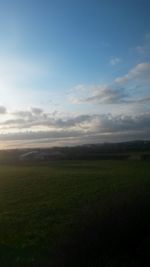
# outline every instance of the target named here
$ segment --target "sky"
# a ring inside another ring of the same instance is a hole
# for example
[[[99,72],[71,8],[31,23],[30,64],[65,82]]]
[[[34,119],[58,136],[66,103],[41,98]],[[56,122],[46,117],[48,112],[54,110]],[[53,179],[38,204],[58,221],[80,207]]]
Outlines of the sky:
[[[146,140],[150,139],[150,15],[150,0],[78,0],[74,1],[68,0],[0,0],[0,149],[27,147],[68,146],[90,143],[113,142],[118,142],[139,139]]]

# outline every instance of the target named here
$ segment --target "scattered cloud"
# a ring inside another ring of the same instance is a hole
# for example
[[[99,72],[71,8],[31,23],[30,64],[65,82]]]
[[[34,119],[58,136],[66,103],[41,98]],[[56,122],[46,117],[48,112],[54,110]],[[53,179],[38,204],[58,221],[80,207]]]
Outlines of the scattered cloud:
[[[115,81],[118,85],[119,84],[123,85],[130,81],[137,80],[142,81],[142,83],[146,83],[146,82],[150,83],[150,63],[144,62],[145,63],[141,63],[137,65],[129,71],[126,75],[116,78]]]
[[[150,96],[147,92],[150,85],[150,63],[144,62],[139,64],[138,64],[134,67],[126,74],[122,76],[116,78],[112,83],[113,84],[96,85],[98,86],[93,85],[88,87],[82,85],[82,92],[81,90],[77,91],[77,90],[74,91],[74,95],[71,97],[71,101],[76,104],[88,103],[95,104],[111,105],[114,104],[124,104],[139,103],[143,104],[147,102],[149,102]],[[130,87],[139,88],[137,87],[141,88],[141,90],[142,94],[137,95],[136,92],[130,92]],[[144,95],[144,91],[145,89],[146,93]]]
[[[31,108],[30,110],[24,111],[16,111],[12,113],[9,114],[9,118],[4,121],[0,122],[0,129],[2,129],[8,132],[14,130],[20,131],[31,130],[38,131],[44,129],[44,128],[49,130],[60,129],[64,129],[70,127],[75,128],[73,127],[79,128],[77,127],[81,128],[85,127],[85,124],[91,121],[91,117],[88,115],[82,115],[74,117],[65,116],[61,118],[62,117],[58,116],[57,112],[49,113],[44,112],[44,110],[36,108]]]
[[[150,97],[146,97],[136,100],[137,103],[142,103],[147,104],[145,103],[150,103]]]
[[[124,102],[125,97],[127,96],[125,92],[122,88],[120,89],[116,89],[112,87],[107,85],[102,85],[104,86],[99,86],[94,90],[93,91],[92,95],[83,100],[83,101],[88,102],[96,103],[101,104],[115,104]]]
[[[120,64],[122,60],[118,57],[113,57],[109,60],[111,61],[109,62],[111,66],[114,66],[119,64],[119,62]]]

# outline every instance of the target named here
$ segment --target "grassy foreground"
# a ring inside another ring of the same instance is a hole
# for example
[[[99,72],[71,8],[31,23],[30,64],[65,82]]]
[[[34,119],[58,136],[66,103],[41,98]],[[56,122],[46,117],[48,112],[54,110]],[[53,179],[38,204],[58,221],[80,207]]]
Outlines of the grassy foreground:
[[[14,166],[10,165],[0,165],[0,266],[31,267],[76,266],[91,266],[114,267],[144,266],[144,261],[149,260],[150,246],[150,168],[148,162],[136,161],[64,161],[60,162],[51,162],[47,164],[19,165]]]

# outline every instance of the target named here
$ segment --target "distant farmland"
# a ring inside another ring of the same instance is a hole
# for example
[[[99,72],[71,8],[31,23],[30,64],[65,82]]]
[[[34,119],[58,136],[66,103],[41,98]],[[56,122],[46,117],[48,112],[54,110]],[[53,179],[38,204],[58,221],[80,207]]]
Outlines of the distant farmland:
[[[70,266],[74,266],[78,267],[89,266],[115,267],[144,266],[144,261],[149,260],[150,246],[150,169],[148,161],[136,161],[138,160],[127,161],[77,160],[68,161],[67,160],[46,163],[34,164],[29,163],[12,165],[4,164],[0,166],[0,266],[39,267],[57,266],[61,267]]]

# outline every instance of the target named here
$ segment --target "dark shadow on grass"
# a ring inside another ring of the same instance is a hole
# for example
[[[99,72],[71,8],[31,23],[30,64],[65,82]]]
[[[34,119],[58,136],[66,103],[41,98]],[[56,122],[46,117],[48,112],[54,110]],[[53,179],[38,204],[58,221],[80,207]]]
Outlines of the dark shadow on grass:
[[[51,250],[48,243],[46,247],[41,245],[37,247],[19,248],[8,247],[3,244],[0,245],[0,267],[21,267],[92,267],[139,267],[148,266],[150,251],[150,195],[141,193],[137,194],[132,198],[129,197],[121,192],[114,194],[103,203],[99,202],[94,208],[90,206],[80,212],[77,218],[74,218],[72,225],[68,223],[68,229],[65,234],[64,238],[56,248],[55,252]]]
[[[75,228],[69,236],[67,241],[62,246],[60,255],[58,257],[58,262],[56,265],[63,267],[72,266],[80,267],[81,266],[92,267],[96,266],[109,267],[107,266],[114,267],[143,266],[149,258],[150,250],[149,246],[150,242],[150,201],[149,196],[143,196],[139,195],[132,203],[127,201],[126,199],[119,199],[120,203],[116,204],[117,198],[114,202],[112,199],[109,209],[106,204],[106,209],[102,216],[98,216],[97,208],[91,212],[87,210],[84,214],[84,218],[81,216]]]

